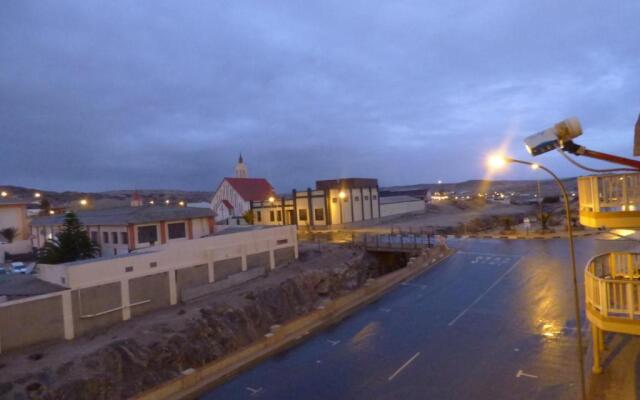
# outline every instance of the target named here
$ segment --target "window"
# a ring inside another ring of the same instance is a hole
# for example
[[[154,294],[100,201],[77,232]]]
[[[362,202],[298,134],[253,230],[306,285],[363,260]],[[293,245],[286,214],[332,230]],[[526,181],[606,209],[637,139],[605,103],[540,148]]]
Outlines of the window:
[[[274,211],[270,211],[270,221],[273,222],[275,221],[275,215]]]
[[[337,203],[337,198],[332,198],[332,202],[335,203]]]
[[[138,243],[153,243],[157,242],[158,238],[157,227],[154,225],[150,226],[142,226],[137,228],[138,238]]]
[[[367,195],[368,196],[364,196],[364,200],[367,201],[369,200],[369,196]]]
[[[128,233],[126,232],[121,232],[121,242],[124,244],[128,244]]]
[[[377,200],[377,196],[376,195],[372,195],[372,200]]]
[[[109,237],[108,232],[103,232],[103,243],[109,243]]]
[[[92,241],[96,243],[98,242],[98,233],[94,231],[93,230],[90,234],[91,238],[91,242]]]
[[[280,211],[277,211],[277,221],[280,222],[282,221],[282,211],[278,210]]]
[[[349,197],[347,196],[346,195],[343,199],[343,203],[344,201],[345,203],[349,201]]]
[[[257,211],[256,214],[258,223],[259,222],[263,221],[262,220],[261,211]]]
[[[134,270],[133,266],[128,266],[126,267],[125,268],[125,272],[133,272],[133,268]]]
[[[307,221],[307,210],[305,209],[300,209],[299,212],[299,220],[302,221]]]
[[[157,262],[151,262],[150,264],[150,268],[154,268],[157,267]]]
[[[360,198],[357,196],[355,196],[354,199],[355,202],[359,202]]]
[[[287,244],[288,243],[288,239],[281,239],[277,240],[277,245]]]
[[[118,233],[116,232],[112,232],[112,241],[114,244],[118,244]]]
[[[174,239],[185,238],[186,236],[186,230],[185,223],[181,222],[179,223],[169,223],[168,226],[168,238],[170,239]]]
[[[314,214],[315,220],[319,221],[323,221],[324,219],[324,209],[320,208],[318,208],[314,210]]]

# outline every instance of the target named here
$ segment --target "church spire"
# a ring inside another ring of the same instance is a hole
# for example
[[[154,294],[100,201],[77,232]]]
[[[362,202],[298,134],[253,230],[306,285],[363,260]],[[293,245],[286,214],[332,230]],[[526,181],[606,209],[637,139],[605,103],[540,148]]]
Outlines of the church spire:
[[[248,173],[246,165],[244,163],[243,158],[241,152],[239,155],[238,162],[235,167],[235,177],[238,178],[246,178],[248,177]]]

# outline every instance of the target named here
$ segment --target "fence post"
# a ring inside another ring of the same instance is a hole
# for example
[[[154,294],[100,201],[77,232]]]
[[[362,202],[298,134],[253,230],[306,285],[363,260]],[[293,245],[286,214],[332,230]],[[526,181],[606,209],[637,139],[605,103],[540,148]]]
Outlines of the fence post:
[[[634,284],[633,282],[629,282],[627,283],[626,292],[627,300],[628,314],[630,319],[634,319],[635,306],[634,301]]]
[[[599,294],[600,304],[600,309],[601,315],[606,316],[604,317],[608,316],[608,296],[606,282],[603,280],[599,280],[598,283]]]

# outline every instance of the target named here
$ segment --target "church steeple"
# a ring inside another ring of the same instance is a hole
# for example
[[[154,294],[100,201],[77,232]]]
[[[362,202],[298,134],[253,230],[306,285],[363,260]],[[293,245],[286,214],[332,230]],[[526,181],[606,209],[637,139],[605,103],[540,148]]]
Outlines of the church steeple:
[[[244,163],[243,158],[241,152],[238,159],[238,162],[235,167],[235,177],[238,178],[247,178],[248,176],[248,171],[246,166]]]

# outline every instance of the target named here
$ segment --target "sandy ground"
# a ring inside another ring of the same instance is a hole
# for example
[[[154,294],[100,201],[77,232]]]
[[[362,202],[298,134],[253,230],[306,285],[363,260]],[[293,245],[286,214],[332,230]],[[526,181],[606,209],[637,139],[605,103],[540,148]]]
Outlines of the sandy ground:
[[[215,303],[233,305],[245,301],[244,294],[259,287],[276,285],[288,278],[313,269],[330,269],[347,261],[358,254],[353,248],[329,244],[310,244],[300,243],[300,258],[270,273],[268,277],[261,277],[229,289],[209,295],[185,304],[178,304],[113,326],[91,335],[85,335],[74,340],[32,346],[0,355],[0,382],[10,382],[28,373],[47,368],[57,369],[71,361],[75,361],[86,355],[90,354],[116,340],[131,338],[143,343],[150,343],[158,340],[160,336],[181,330],[190,319],[198,316],[201,308],[210,306]],[[40,359],[34,360],[28,356],[37,354],[42,355]]]

